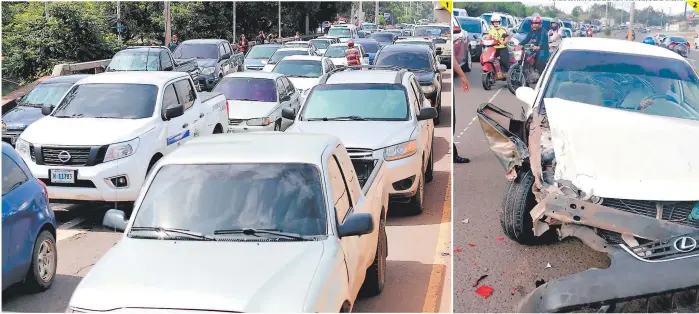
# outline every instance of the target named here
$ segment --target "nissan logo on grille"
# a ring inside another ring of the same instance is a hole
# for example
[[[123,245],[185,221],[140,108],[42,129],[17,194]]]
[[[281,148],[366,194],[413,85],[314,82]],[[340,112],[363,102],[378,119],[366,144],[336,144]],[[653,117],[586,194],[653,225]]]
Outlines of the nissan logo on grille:
[[[694,250],[697,246],[697,242],[694,238],[688,237],[683,237],[679,238],[674,242],[674,246],[678,251],[685,252],[689,252]]]
[[[57,156],[60,161],[64,163],[68,162],[71,158],[71,156],[69,152],[65,151],[61,151]]]

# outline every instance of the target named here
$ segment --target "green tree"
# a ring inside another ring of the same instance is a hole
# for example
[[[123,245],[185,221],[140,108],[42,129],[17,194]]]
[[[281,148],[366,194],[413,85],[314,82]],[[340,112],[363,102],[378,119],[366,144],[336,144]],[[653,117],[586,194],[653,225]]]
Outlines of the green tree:
[[[574,7],[571,13],[572,18],[573,16],[574,21],[579,21],[580,16],[583,11],[583,10],[581,6],[577,6],[575,7]]]

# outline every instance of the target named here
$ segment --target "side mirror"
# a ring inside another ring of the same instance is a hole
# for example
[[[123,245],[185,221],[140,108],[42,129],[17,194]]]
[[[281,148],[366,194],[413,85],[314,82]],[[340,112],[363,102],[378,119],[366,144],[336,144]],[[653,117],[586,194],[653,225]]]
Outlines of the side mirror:
[[[177,104],[167,108],[165,114],[165,119],[168,120],[181,116],[184,114],[184,108],[183,104]]]
[[[438,117],[438,113],[436,109],[432,107],[426,107],[421,109],[417,117],[418,121],[433,119]]]
[[[295,115],[295,110],[291,108],[283,108],[281,114],[283,118],[290,120],[295,120],[296,114]]]
[[[524,87],[519,87],[516,91],[516,97],[521,101],[529,105],[529,106],[533,106],[535,101],[536,95],[535,90],[530,87],[522,86]]]
[[[51,114],[55,107],[52,105],[47,104],[47,105],[42,106],[42,107],[41,111],[43,115],[47,115],[46,116]]]
[[[351,213],[347,218],[342,225],[338,226],[338,237],[342,238],[349,236],[359,236],[372,233],[374,230],[374,223],[372,215],[367,213]]]
[[[447,66],[443,64],[439,64],[438,67],[439,72],[445,72],[447,70]]]
[[[291,99],[291,96],[289,95],[282,95],[279,97],[281,101],[287,101]]]
[[[172,66],[168,66],[164,68],[163,67],[163,71],[173,71],[174,69],[174,67]]]
[[[125,214],[123,211],[116,209],[111,209],[106,212],[102,223],[104,227],[121,231],[125,231],[128,222],[125,218]]]

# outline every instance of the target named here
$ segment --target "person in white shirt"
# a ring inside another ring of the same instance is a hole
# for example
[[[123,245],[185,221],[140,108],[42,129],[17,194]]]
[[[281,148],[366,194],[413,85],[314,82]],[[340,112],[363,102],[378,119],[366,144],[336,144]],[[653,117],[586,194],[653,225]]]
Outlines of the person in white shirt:
[[[551,23],[551,27],[548,33],[549,39],[549,46],[550,54],[553,55],[558,48],[562,40],[562,29],[561,29],[556,21],[552,21]]]

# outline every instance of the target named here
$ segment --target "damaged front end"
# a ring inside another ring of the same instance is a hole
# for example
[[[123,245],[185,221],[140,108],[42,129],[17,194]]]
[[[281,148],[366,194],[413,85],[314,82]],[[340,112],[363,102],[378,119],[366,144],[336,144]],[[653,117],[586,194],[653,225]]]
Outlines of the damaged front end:
[[[526,190],[531,196],[533,205],[524,208],[521,202],[507,201],[503,203],[503,216],[531,216],[531,224],[515,232],[504,231],[512,239],[524,244],[521,234],[531,233],[531,238],[539,238],[549,231],[556,233],[561,240],[568,237],[576,237],[592,248],[609,255],[612,265],[606,269],[592,269],[553,280],[537,288],[520,303],[518,312],[559,312],[582,311],[620,312],[699,311],[699,200],[663,201],[601,197],[594,194],[595,183],[602,186],[591,166],[570,158],[574,150],[569,138],[592,142],[580,135],[566,137],[568,130],[561,125],[571,121],[560,122],[552,128],[544,108],[534,108],[530,117],[517,120],[509,113],[491,104],[483,104],[478,108],[477,113],[481,126],[493,152],[506,171],[506,176],[512,185],[523,184],[522,176],[534,176]],[[513,199],[526,199],[527,195],[516,195]],[[588,148],[581,144],[575,149]],[[570,104],[566,103],[566,109],[572,110]],[[553,100],[557,104],[562,104],[562,100]],[[605,184],[606,192],[612,184]],[[510,192],[523,190],[508,188]],[[503,220],[503,227],[511,222]]]

